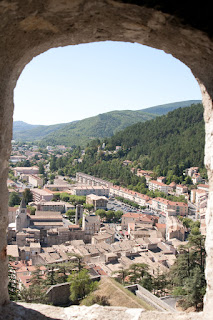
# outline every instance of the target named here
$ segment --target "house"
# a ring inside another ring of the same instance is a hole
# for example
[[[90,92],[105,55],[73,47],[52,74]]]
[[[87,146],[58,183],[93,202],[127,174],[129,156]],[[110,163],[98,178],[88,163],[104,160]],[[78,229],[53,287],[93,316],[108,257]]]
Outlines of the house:
[[[176,194],[177,196],[186,194],[188,191],[188,187],[184,185],[179,184],[177,185],[176,186]]]
[[[150,176],[150,179],[152,174],[153,174],[153,171],[147,170],[143,170],[139,169],[138,168],[137,173],[136,175],[140,177],[145,176],[143,177]]]
[[[94,194],[98,196],[104,196],[108,197],[109,195],[109,188],[104,186],[93,186],[83,185],[81,186],[77,186],[73,188],[73,194],[79,196],[86,196],[92,194]]]
[[[100,216],[96,215],[83,215],[82,228],[82,230],[86,233],[84,234],[94,235],[94,234],[99,232],[100,230]]]
[[[191,177],[196,173],[198,173],[199,167],[190,167],[192,168],[187,168],[185,171],[186,175],[190,176]]]
[[[86,204],[90,204],[94,206],[94,210],[96,211],[98,209],[102,209],[106,210],[107,208],[108,199],[104,196],[98,196],[94,194],[89,194],[91,195],[86,196]]]
[[[108,244],[112,244],[114,241],[114,237],[115,233],[114,230],[107,228],[101,228],[99,233],[94,235],[92,238],[91,243],[95,245],[104,242]]]
[[[167,216],[166,223],[166,240],[168,241],[173,238],[175,238],[181,241],[184,241],[185,239],[185,235],[186,229],[183,225],[181,221],[176,217],[172,216]]]
[[[32,166],[34,167],[15,167],[14,169],[14,173],[15,177],[17,177],[21,175],[22,174],[38,174],[39,172],[39,168],[36,166]]]
[[[199,183],[203,181],[203,179],[200,174],[201,173],[194,173],[192,177],[192,181],[194,185],[195,184]]]
[[[142,223],[146,225],[147,226],[153,226],[156,221],[157,223],[158,217],[153,216],[149,215],[136,213],[130,212],[127,213],[123,214],[122,218],[122,222],[121,223],[122,229],[127,229],[128,225],[129,224],[139,222],[137,223]]]
[[[152,208],[158,211],[160,211],[166,214],[171,215],[177,215],[186,216],[188,213],[188,204],[187,204],[183,202],[178,202],[170,201],[160,197],[157,197],[152,199]]]
[[[148,183],[148,187],[150,191],[154,191],[153,192],[157,190],[162,192],[166,194],[168,194],[169,188],[169,186],[163,183],[156,180],[150,180]]]
[[[60,212],[36,211],[35,214],[30,216],[30,226],[39,229],[50,229],[56,227],[63,227],[63,218]]]
[[[199,184],[198,186],[197,184],[197,189],[204,190],[204,191],[209,192],[209,185],[207,184]]]
[[[157,176],[157,181],[163,183],[167,182],[166,181],[166,177],[162,176],[158,177]]]
[[[28,181],[27,179],[28,183],[34,187],[42,187],[43,185],[43,179],[36,175],[30,174],[32,175],[27,175],[28,179]]]
[[[124,188],[119,186],[113,185],[110,189],[110,195],[114,196],[119,196],[121,197],[135,202],[141,206],[146,206],[148,201],[151,199],[149,196],[145,195],[135,191]]]
[[[45,200],[43,201],[51,201],[53,197],[53,192],[52,192],[49,190],[45,188],[43,189],[31,189],[31,191],[33,195],[33,200],[37,202]]]

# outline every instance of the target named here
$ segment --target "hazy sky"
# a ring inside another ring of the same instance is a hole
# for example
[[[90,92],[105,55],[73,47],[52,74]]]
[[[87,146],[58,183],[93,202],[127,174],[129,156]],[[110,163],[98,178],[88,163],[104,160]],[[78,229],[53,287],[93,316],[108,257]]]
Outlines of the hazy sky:
[[[199,87],[189,68],[172,56],[161,51],[137,44],[117,42],[99,42],[52,49],[34,58],[24,69],[17,83],[14,95],[15,110],[14,115],[14,120],[21,120],[31,124],[53,124],[78,120],[113,110],[122,110],[126,109],[137,110],[161,104],[185,100],[202,99]]]

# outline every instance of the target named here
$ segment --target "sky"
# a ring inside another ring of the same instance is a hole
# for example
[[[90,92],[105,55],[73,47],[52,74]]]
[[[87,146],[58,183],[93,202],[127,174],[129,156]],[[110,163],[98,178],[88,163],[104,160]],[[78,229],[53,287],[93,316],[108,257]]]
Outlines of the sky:
[[[32,124],[42,124],[46,125],[71,122],[114,110],[138,110],[158,105],[179,101],[201,99],[201,93],[197,82],[188,67],[181,62],[165,52],[135,43],[128,43],[107,41],[102,42],[68,46],[51,49],[33,59],[24,69],[18,80],[14,93],[14,103],[15,107],[14,116],[15,121],[19,120]]]

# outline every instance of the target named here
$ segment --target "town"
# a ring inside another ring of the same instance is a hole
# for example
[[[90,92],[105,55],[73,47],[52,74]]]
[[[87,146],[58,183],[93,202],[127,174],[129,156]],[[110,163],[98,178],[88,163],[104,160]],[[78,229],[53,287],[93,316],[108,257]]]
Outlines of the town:
[[[186,184],[177,184],[173,181],[167,185],[165,176],[154,177],[154,172],[149,170],[135,169],[129,160],[123,161],[123,166],[130,167],[131,172],[137,176],[145,178],[148,190],[161,192],[166,195],[177,197],[182,196],[183,201],[168,200],[162,197],[152,197],[81,172],[76,172],[76,176],[67,176],[59,169],[56,175],[52,173],[50,160],[53,155],[58,159],[70,152],[72,148],[68,148],[62,145],[53,147],[49,146],[44,149],[34,145],[20,144],[13,143],[8,181],[9,199],[8,215],[9,223],[7,233],[7,249],[11,265],[18,283],[19,291],[30,287],[34,272],[39,268],[41,275],[46,277],[52,265],[77,261],[81,257],[83,263],[95,279],[104,276],[116,277],[121,271],[129,268],[133,264],[145,264],[149,266],[149,272],[153,276],[167,272],[174,263],[180,246],[186,244],[189,231],[186,221],[189,218],[200,226],[201,235],[206,236],[205,216],[207,205],[209,188],[207,180],[201,177],[198,166],[185,169],[184,175],[191,180],[193,188],[188,188]],[[81,157],[73,160],[73,166],[83,161],[85,151],[81,149]],[[114,152],[121,150],[119,145]]]

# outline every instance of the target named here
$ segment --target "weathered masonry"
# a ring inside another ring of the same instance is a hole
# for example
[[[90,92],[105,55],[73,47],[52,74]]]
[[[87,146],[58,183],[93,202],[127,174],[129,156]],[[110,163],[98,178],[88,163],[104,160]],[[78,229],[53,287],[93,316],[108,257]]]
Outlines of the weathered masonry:
[[[118,41],[135,42],[160,49],[172,55],[184,63],[190,68],[200,85],[203,98],[206,134],[205,163],[208,171],[210,190],[210,197],[208,205],[206,250],[208,255],[206,268],[207,288],[203,317],[212,319],[213,291],[213,108],[212,104],[213,90],[213,17],[209,2],[205,1],[183,1],[145,0],[39,0],[34,1],[28,0],[2,0],[0,4],[0,148],[0,306],[8,301],[7,282],[6,233],[7,221],[7,207],[8,193],[6,183],[8,172],[8,164],[11,148],[13,109],[13,91],[19,76],[25,66],[35,56],[51,48],[55,47],[107,40]],[[161,315],[156,314],[154,319],[160,319]],[[178,314],[171,319],[179,318]],[[194,319],[200,315],[194,315]],[[153,316],[149,315],[149,320]]]

